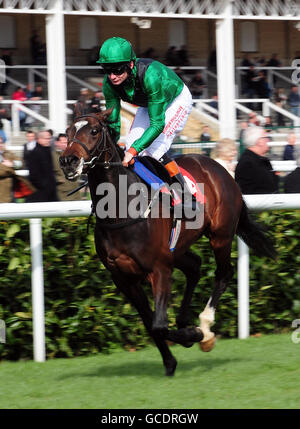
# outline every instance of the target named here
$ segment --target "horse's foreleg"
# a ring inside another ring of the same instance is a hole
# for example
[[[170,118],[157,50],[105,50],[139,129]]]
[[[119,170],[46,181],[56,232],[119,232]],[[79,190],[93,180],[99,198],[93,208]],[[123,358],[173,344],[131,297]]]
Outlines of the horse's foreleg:
[[[178,259],[175,263],[175,267],[181,270],[185,274],[187,281],[183,299],[181,305],[179,313],[176,319],[178,329],[185,328],[188,324],[188,311],[192,298],[193,293],[196,286],[200,278],[200,274],[201,260],[200,256],[188,251]]]
[[[203,339],[200,343],[200,346],[203,351],[210,351],[213,347],[215,343],[215,334],[210,329],[214,322],[215,318],[215,311],[220,298],[224,292],[233,275],[233,269],[230,260],[232,238],[221,240],[211,239],[211,243],[215,256],[217,267],[215,273],[215,282],[213,292],[203,312],[199,315],[200,323],[200,329],[203,334]]]
[[[114,282],[118,288],[128,299],[134,306],[137,310],[149,334],[153,339],[161,354],[165,368],[166,374],[169,376],[174,374],[177,364],[176,360],[170,351],[168,346],[165,340],[159,334],[152,331],[153,312],[150,307],[148,299],[144,291],[138,282],[134,280],[126,280],[120,276],[113,276]]]
[[[171,276],[172,270],[163,266],[155,267],[153,271],[149,276],[152,287],[155,308],[152,326],[152,330],[160,334],[165,338],[168,330],[167,307],[169,297],[171,288]]]

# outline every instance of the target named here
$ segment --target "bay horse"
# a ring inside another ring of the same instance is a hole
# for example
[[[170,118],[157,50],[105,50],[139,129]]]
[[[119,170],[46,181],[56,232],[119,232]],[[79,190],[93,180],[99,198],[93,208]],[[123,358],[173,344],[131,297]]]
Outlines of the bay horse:
[[[249,216],[239,188],[228,172],[219,164],[208,157],[198,154],[187,154],[176,159],[177,163],[191,174],[198,183],[204,183],[205,199],[202,225],[195,229],[186,229],[186,219],[182,219],[182,228],[174,252],[170,250],[169,243],[173,222],[172,214],[168,217],[149,217],[141,219],[117,216],[113,218],[103,219],[96,214],[96,221],[94,234],[97,254],[104,265],[111,273],[114,284],[136,308],[149,334],[153,339],[161,354],[165,368],[165,373],[169,376],[174,374],[177,363],[168,346],[168,340],[189,347],[198,341],[203,351],[210,351],[215,343],[215,334],[209,329],[214,322],[215,312],[219,299],[232,277],[234,272],[231,262],[231,250],[233,238],[237,233],[258,255],[275,258],[276,253],[271,242],[260,226],[253,222]],[[87,173],[93,208],[102,200],[96,187],[105,183],[111,184],[118,193],[120,187],[119,176],[127,177],[127,186],[141,181],[131,166],[123,168],[122,161],[124,153],[114,141],[109,128],[109,119],[112,109],[102,112],[78,116],[67,130],[68,145],[60,158],[61,167],[67,179],[74,180],[82,173]],[[208,237],[215,257],[216,265],[214,285],[211,296],[206,306],[199,316],[200,327],[188,327],[188,309],[192,299],[193,292],[200,278],[201,258],[188,248],[203,235]],[[177,329],[168,329],[167,306],[171,288],[171,276],[174,268],[181,270],[186,277],[186,286],[179,313],[176,319]],[[154,311],[141,284],[146,281],[150,282],[153,291]]]

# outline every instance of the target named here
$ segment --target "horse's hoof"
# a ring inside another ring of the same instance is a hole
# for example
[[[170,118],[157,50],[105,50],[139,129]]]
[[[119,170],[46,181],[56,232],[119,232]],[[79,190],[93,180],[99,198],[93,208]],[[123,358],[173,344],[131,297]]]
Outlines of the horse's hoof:
[[[194,342],[185,342],[187,343],[182,343],[181,345],[186,348],[189,348],[193,346],[194,344]]]
[[[212,338],[204,342],[200,342],[199,345],[202,351],[205,352],[210,352],[213,348],[215,344],[216,340],[215,336],[212,337]]]
[[[165,374],[167,376],[173,376],[175,372],[177,366],[177,362],[174,358],[174,360],[172,360],[172,362],[167,364],[165,368],[166,369]]]

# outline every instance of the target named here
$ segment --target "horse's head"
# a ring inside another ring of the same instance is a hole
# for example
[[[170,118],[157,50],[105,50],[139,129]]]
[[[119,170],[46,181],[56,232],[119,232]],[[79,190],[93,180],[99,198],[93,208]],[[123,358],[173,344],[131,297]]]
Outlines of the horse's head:
[[[106,123],[113,109],[109,109],[103,112],[94,113],[78,116],[67,130],[68,144],[66,149],[60,157],[60,165],[67,179],[73,181],[77,179],[82,173],[86,173],[91,166],[94,165],[95,160],[97,160],[109,150],[108,145],[109,134]]]

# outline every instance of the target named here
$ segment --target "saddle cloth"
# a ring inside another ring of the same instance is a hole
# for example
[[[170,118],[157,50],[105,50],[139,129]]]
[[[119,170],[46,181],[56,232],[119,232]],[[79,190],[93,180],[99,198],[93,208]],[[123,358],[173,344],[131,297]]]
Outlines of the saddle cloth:
[[[133,166],[133,169],[138,176],[145,182],[155,190],[160,189],[160,192],[165,193],[169,192],[167,188],[163,185],[167,184],[171,185],[172,180],[166,168],[158,161],[150,157],[145,156],[135,158],[135,162]],[[196,199],[199,204],[205,204],[205,196],[203,190],[201,190],[197,182],[193,176],[186,170],[182,167],[179,166],[181,172],[186,182],[188,188],[191,193]]]

